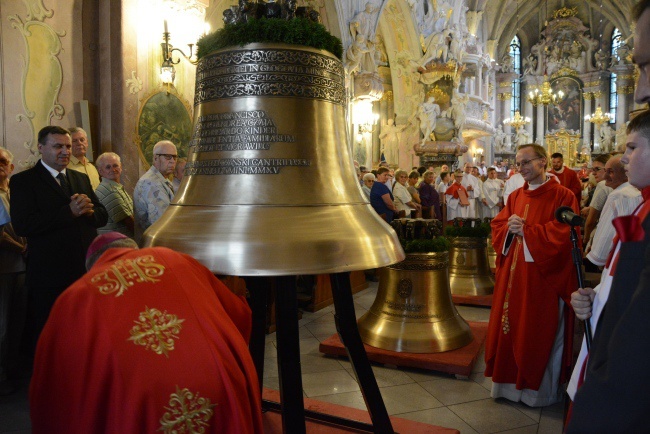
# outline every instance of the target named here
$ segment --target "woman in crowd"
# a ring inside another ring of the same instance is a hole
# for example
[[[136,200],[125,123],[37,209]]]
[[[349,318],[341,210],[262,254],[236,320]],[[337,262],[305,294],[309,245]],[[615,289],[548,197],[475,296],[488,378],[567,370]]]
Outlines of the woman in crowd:
[[[98,229],[99,234],[114,231],[116,231],[133,238],[134,234],[133,200],[128,194],[120,183],[120,179],[122,171],[121,160],[119,156],[112,152],[107,152],[100,155],[96,161],[96,166],[102,179],[100,184],[95,191],[95,193],[108,212],[109,217],[107,225]]]
[[[368,172],[363,175],[362,182],[363,182],[362,189],[366,197],[366,199],[370,200],[370,195],[371,189],[376,179],[374,174],[369,172]]]
[[[391,192],[385,184],[388,179],[389,173],[389,169],[385,167],[380,167],[377,171],[376,180],[373,184],[370,195],[370,203],[375,210],[383,219],[389,223],[393,220],[393,215],[398,211],[393,202],[393,197]]]
[[[395,177],[396,181],[393,187],[392,193],[395,198],[395,203],[400,215],[404,212],[404,217],[411,218],[411,212],[414,211],[418,212],[422,207],[415,201],[413,199],[406,186],[407,185],[408,175],[406,171],[401,169],[395,172]]]

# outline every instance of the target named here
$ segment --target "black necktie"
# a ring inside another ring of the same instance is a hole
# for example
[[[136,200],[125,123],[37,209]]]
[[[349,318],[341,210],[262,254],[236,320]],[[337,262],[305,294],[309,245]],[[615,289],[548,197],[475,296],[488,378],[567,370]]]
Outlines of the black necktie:
[[[66,177],[63,173],[60,172],[56,177],[59,180],[61,188],[68,198],[72,196],[69,184]]]

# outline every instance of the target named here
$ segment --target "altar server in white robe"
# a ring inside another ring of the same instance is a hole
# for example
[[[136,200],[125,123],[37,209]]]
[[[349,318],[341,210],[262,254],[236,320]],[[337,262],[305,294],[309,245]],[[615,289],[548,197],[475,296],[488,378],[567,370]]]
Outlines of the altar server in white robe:
[[[470,218],[470,205],[461,203],[459,192],[467,198],[468,194],[467,190],[463,187],[462,182],[464,175],[462,171],[458,170],[455,173],[455,179],[452,185],[447,189],[445,197],[446,197],[447,209],[447,219],[449,223],[457,217],[464,218]],[[468,203],[472,203],[470,199]]]
[[[498,205],[502,203],[504,188],[504,182],[497,178],[497,173],[495,168],[488,168],[488,178],[483,183],[483,197],[482,201],[483,217],[494,218],[499,212],[502,207]]]

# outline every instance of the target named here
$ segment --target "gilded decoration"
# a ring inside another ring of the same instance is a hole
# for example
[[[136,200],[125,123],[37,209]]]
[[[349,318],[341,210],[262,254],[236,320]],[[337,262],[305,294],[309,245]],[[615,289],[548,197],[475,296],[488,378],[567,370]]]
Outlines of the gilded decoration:
[[[150,350],[159,355],[164,355],[169,358],[169,352],[174,350],[174,339],[178,339],[184,319],[180,319],[175,315],[162,312],[158,309],[145,307],[145,310],[139,314],[138,320],[134,321],[135,325],[130,331],[131,337],[127,339],[134,342],[134,344],[144,346],[146,350]]]
[[[497,96],[498,100],[503,101],[504,101],[508,100],[512,98],[512,93],[499,93]]]
[[[513,83],[505,81],[507,82],[499,82],[498,85],[501,88],[508,88],[512,87],[512,84]]]
[[[142,282],[156,283],[161,280],[155,278],[164,274],[165,267],[157,263],[152,255],[145,255],[133,259],[119,260],[115,261],[109,268],[95,275],[91,279],[91,283],[95,285],[103,295],[108,295],[117,292],[116,297],[122,296],[125,291],[136,283],[144,283]]]
[[[388,90],[383,93],[381,100],[389,101],[393,101],[393,91]]]
[[[618,86],[616,92],[616,93],[620,95],[623,94],[633,94],[635,89],[635,86]]]
[[[577,7],[570,8],[564,7],[560,9],[555,11],[553,15],[554,19],[563,18],[567,18],[575,16],[577,16],[578,12],[578,11]]]
[[[176,145],[179,157],[187,157],[189,153],[189,143],[192,137],[192,110],[188,102],[183,99],[181,95],[176,92],[175,88],[168,89],[157,88],[143,98],[136,126],[135,142],[142,162],[147,169],[153,159],[153,147],[159,140],[169,140]]]
[[[50,124],[52,118],[62,119],[65,111],[58,99],[63,79],[62,66],[58,56],[62,48],[61,39],[66,35],[65,31],[58,32],[44,22],[46,18],[51,18],[55,12],[44,7],[43,0],[24,0],[23,2],[28,10],[24,21],[20,16],[14,15],[7,17],[12,27],[19,31],[25,43],[25,51],[23,55],[22,86],[22,96],[24,113],[16,114],[16,120],[20,122],[26,121],[33,136],[22,144],[30,153],[26,160],[17,162],[20,167],[30,167],[39,159],[39,153],[37,143],[37,131],[43,127]]]
[[[576,158],[578,154],[580,137],[579,134],[572,133],[564,129],[561,129],[554,133],[547,134],[545,138],[549,155],[558,152],[563,154],[568,162],[567,166],[572,167],[577,164]]]
[[[214,413],[214,408],[218,404],[212,404],[209,398],[201,397],[198,392],[192,393],[188,388],[180,389],[177,385],[176,392],[170,395],[169,407],[165,407],[166,412],[160,420],[161,426],[158,430],[167,434],[186,433],[204,433],[210,425],[209,421],[212,417]]]
[[[578,71],[569,67],[562,67],[556,72],[551,75],[551,79],[556,78],[562,76],[576,76],[578,75]]]

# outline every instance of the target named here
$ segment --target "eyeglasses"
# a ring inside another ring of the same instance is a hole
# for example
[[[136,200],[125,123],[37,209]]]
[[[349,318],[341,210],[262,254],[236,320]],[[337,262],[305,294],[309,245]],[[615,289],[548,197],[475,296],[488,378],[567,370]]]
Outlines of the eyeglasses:
[[[178,155],[174,154],[165,154],[159,153],[161,154],[154,154],[156,155],[164,157],[167,161],[169,161],[173,159],[176,160],[178,159]]]
[[[537,157],[529,160],[525,160],[514,164],[515,167],[519,168],[530,165],[532,161],[537,160],[543,158],[541,157]]]
[[[604,168],[600,167],[592,167],[591,171],[592,169],[592,171],[597,173],[598,172],[601,170],[604,170]]]
[[[8,166],[10,163],[11,162],[6,159],[2,158],[0,158],[0,166]]]

